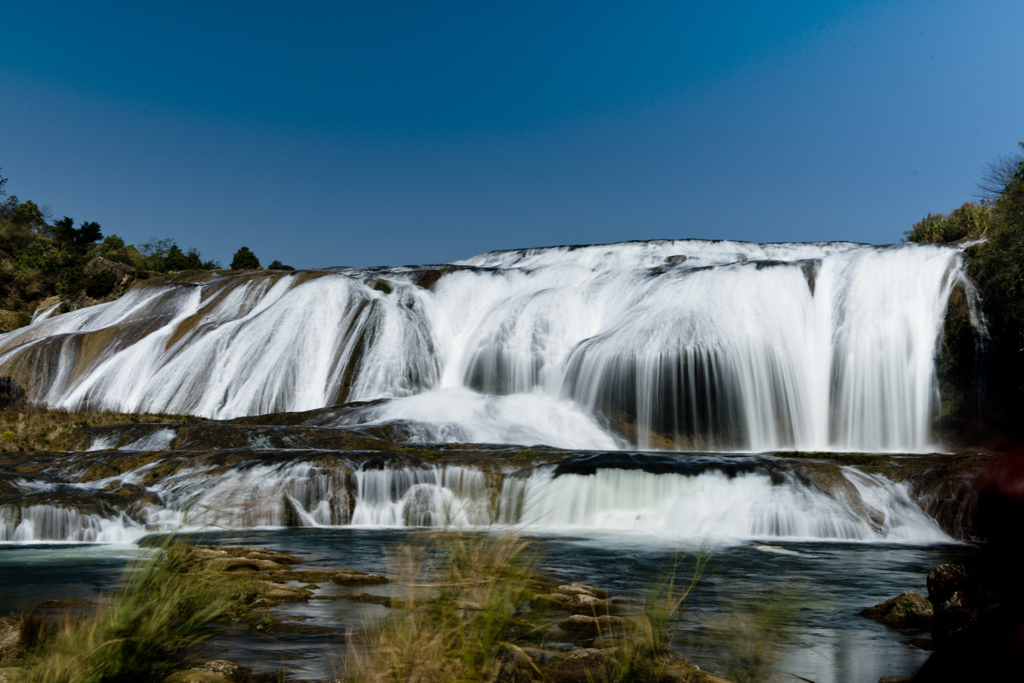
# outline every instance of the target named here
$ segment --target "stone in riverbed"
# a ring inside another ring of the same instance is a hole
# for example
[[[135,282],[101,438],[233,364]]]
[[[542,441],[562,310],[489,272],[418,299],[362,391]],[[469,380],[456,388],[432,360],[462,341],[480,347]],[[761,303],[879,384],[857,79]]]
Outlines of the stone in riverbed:
[[[574,614],[598,616],[620,611],[620,607],[608,601],[584,594],[576,594],[567,605],[568,610]]]
[[[368,585],[388,583],[389,581],[386,577],[379,575],[355,571],[346,569],[338,571],[330,579],[333,583],[341,585]]]
[[[596,598],[603,599],[611,598],[611,594],[591,586],[577,583],[573,583],[559,586],[555,592],[569,596],[573,596],[582,594],[589,595]]]
[[[895,597],[860,612],[861,616],[892,624],[909,626],[929,624],[935,614],[931,602],[915,591],[908,590]]]

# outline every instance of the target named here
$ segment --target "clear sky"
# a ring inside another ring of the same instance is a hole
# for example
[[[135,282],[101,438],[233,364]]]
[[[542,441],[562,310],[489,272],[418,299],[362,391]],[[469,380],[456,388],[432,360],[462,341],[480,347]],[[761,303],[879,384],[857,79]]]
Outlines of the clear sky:
[[[0,165],[10,193],[48,206],[54,216],[96,221],[133,243],[167,235],[227,264],[237,247],[247,244],[265,264],[276,258],[297,267],[442,262],[502,248],[686,237],[759,241],[846,240],[891,243],[928,212],[945,212],[971,198],[982,166],[1024,140],[1024,2],[1009,0],[870,2],[568,2],[460,3],[398,2],[320,3],[34,2],[0,4]]]

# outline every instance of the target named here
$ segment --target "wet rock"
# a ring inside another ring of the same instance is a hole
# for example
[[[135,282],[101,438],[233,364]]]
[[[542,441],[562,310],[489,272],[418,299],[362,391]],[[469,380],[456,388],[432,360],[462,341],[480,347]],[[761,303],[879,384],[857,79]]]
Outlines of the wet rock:
[[[620,611],[620,607],[606,600],[604,600],[585,594],[577,594],[570,600],[566,606],[569,611],[574,614],[598,616]]]
[[[354,593],[338,597],[341,599],[357,602],[376,604],[391,608],[392,599],[388,597],[363,593]]]
[[[916,648],[928,651],[932,651],[936,649],[936,645],[933,639],[926,638],[914,638],[906,642]]]
[[[611,594],[591,586],[577,583],[573,583],[559,586],[555,592],[569,596],[584,595],[588,595],[595,598],[606,599],[610,598]]]
[[[341,585],[368,585],[389,583],[389,580],[385,577],[380,575],[372,574],[350,570],[341,570],[334,574],[330,579],[333,583]]]
[[[558,628],[564,631],[573,632],[609,632],[615,630],[626,630],[634,628],[634,622],[626,618],[606,615],[598,616],[574,615],[558,623]]]
[[[557,654],[553,657],[546,673],[548,679],[554,683],[588,683],[592,681],[603,680],[607,678],[614,664],[614,658],[604,651],[593,648],[585,648]]]
[[[272,571],[280,570],[284,569],[284,565],[269,560],[231,557],[225,557],[223,558],[217,558],[206,561],[206,566],[209,570],[224,572],[234,572],[245,571],[249,572]]]
[[[915,591],[908,590],[895,597],[860,612],[861,616],[892,624],[911,626],[929,624],[934,615],[932,604],[926,598]]]
[[[127,498],[133,501],[143,497],[147,492],[144,487],[130,483],[124,483],[119,481],[115,481],[108,484],[104,489],[106,491],[122,497]]]
[[[222,677],[234,683],[242,683],[249,680],[252,674],[252,670],[247,667],[241,666],[227,660],[210,660],[203,664],[200,670],[206,671]]]
[[[878,683],[910,683],[914,680],[914,676],[902,675],[887,675],[889,676],[884,676],[879,679]]]
[[[381,278],[376,278],[367,283],[367,286],[371,289],[387,294],[391,294],[393,290],[393,286],[387,281]]]

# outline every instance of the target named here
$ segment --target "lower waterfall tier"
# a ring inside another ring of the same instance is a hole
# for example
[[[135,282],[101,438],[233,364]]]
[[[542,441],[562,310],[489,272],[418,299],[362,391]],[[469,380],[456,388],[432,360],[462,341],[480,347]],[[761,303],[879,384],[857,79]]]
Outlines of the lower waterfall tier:
[[[32,467],[6,467],[0,479],[0,542],[131,542],[149,533],[167,531],[337,526],[464,528],[502,528],[534,533],[608,532],[670,543],[706,539],[716,542],[771,539],[933,543],[969,536],[962,510],[952,510],[938,489],[948,493],[951,480],[932,459],[896,460],[864,468],[829,460],[754,455],[585,453],[501,449],[492,451],[419,449],[419,457],[388,452],[236,448],[211,451],[160,451],[104,450],[32,456],[43,461]],[[953,477],[969,490],[969,476],[960,471]]]

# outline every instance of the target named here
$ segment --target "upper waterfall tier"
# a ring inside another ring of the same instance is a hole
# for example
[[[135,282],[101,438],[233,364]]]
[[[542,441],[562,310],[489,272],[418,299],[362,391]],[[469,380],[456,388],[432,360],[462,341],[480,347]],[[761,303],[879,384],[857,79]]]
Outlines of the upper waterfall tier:
[[[16,382],[30,398],[58,406],[192,414],[220,418],[312,409],[345,402],[388,399],[345,414],[346,423],[406,420],[408,433],[425,441],[544,443],[565,448],[708,450],[802,450],[921,451],[935,448],[929,436],[938,401],[935,360],[949,293],[964,278],[961,247],[942,245],[867,246],[849,243],[768,244],[682,240],[496,252],[437,266],[297,272],[253,272],[192,283],[139,286],[115,302],[44,319],[0,338],[0,375]]]

